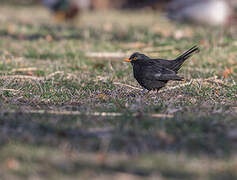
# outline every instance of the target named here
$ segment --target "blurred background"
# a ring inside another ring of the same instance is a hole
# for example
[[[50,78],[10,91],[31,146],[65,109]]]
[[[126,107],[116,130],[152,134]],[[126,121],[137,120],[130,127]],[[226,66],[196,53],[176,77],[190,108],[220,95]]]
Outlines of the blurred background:
[[[51,11],[55,16],[58,21],[68,19],[66,20],[72,19],[78,15],[83,11],[88,10],[100,10],[123,9],[137,10],[140,9],[149,9],[155,11],[161,11],[169,18],[176,21],[183,22],[206,25],[214,25],[214,26],[236,24],[236,10],[237,2],[234,0],[123,0],[119,1],[101,0],[21,0],[17,1],[11,0],[10,3],[14,4],[29,5],[27,6],[39,4],[43,5]],[[1,0],[3,4],[10,1]]]

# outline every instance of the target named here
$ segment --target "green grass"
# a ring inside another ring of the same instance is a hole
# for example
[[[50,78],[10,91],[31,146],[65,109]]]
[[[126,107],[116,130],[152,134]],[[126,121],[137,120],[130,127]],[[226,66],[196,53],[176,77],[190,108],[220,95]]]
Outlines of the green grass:
[[[235,28],[226,30],[219,28],[195,27],[184,25],[174,24],[155,12],[143,11],[133,12],[119,11],[97,12],[86,12],[72,24],[56,24],[45,9],[33,6],[29,7],[4,5],[0,9],[3,14],[0,19],[1,24],[0,32],[0,179],[25,179],[29,178],[48,179],[195,179],[236,179],[237,156],[236,152],[237,110],[237,78],[236,62],[237,55],[236,32]],[[139,90],[131,87],[140,88],[132,75],[132,66],[122,61],[123,57],[128,57],[132,52],[139,51],[150,56],[171,59],[177,56],[195,44],[200,45],[201,53],[195,55],[185,63],[180,72],[185,78],[185,82],[170,82],[160,93],[152,92],[147,97]],[[112,56],[90,56],[94,53],[120,53],[122,57]]]

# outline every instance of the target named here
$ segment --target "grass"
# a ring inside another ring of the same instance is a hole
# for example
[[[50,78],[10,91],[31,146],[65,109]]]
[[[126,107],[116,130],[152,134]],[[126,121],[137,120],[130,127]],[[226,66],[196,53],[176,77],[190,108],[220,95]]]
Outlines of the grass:
[[[35,6],[30,7],[5,5],[0,8],[2,15],[0,19],[0,175],[1,179],[25,179],[29,178],[48,179],[180,179],[237,179],[236,169],[237,95],[237,79],[236,60],[237,56],[236,31],[234,27],[229,29],[200,27],[176,24],[170,22],[158,13],[146,11],[131,12],[121,11],[95,12],[85,12],[73,24],[56,24],[45,9]],[[152,92],[145,99],[139,86],[133,77],[131,65],[123,62],[123,58],[136,51],[142,52],[152,57],[169,58],[174,58],[195,44],[200,45],[201,51],[186,62],[179,73],[186,78],[184,82],[171,82],[158,93]]]

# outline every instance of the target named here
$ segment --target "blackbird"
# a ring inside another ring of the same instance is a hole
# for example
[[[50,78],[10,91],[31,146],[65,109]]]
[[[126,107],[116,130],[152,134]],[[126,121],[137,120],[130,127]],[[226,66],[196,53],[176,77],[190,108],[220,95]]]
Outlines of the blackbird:
[[[196,46],[194,46],[188,50],[174,60],[156,59],[151,59],[147,56],[143,54],[136,52],[131,55],[129,59],[125,59],[124,61],[129,62],[131,62],[133,69],[134,78],[137,80],[140,85],[149,91],[151,90],[155,90],[159,91],[162,87],[164,87],[169,80],[180,81],[184,80],[182,79],[184,78],[177,75],[178,71],[181,67],[185,60],[192,56],[194,53],[199,52],[199,48]]]

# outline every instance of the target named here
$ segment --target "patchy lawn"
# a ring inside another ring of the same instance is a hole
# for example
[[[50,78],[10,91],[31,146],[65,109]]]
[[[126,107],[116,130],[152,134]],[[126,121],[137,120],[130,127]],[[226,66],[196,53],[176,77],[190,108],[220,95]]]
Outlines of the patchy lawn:
[[[130,12],[124,11],[94,12],[86,12],[71,24],[56,24],[45,9],[36,6],[28,7],[3,5],[0,9],[0,151],[0,179],[128,179],[216,179],[237,179],[237,70],[237,32],[235,27],[229,29],[198,27],[174,24],[155,12],[145,11]],[[152,57],[158,57],[172,59],[195,44],[200,46],[201,52],[195,55],[185,63],[180,72],[186,81],[181,82],[171,82],[159,92],[151,92],[148,96],[144,96],[141,88],[133,78],[131,65],[121,60],[137,50]]]

